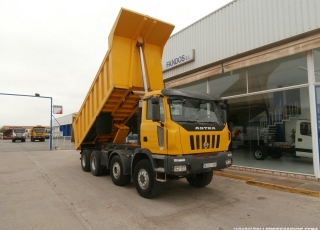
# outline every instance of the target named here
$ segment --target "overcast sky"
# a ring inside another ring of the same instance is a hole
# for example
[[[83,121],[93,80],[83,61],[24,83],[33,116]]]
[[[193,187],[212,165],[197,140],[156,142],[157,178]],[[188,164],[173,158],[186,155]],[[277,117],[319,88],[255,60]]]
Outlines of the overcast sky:
[[[108,36],[121,7],[165,21],[175,25],[173,34],[230,2],[230,0],[95,0],[0,0],[0,93],[30,95],[38,93],[42,96],[53,97],[53,105],[63,105],[63,115],[55,115],[56,118],[78,112],[108,49]],[[7,125],[31,126],[36,125],[50,125],[50,99],[30,97],[0,95],[0,127]]]

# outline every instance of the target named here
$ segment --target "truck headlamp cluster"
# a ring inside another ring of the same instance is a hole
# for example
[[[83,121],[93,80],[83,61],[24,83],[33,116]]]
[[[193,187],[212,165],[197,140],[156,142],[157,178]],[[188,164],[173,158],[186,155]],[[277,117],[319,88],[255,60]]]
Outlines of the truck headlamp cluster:
[[[176,165],[178,166],[174,166],[173,169],[174,172],[178,172],[187,171],[187,166],[185,165]]]
[[[229,160],[226,160],[226,165],[231,165],[232,163],[231,159],[227,159]]]

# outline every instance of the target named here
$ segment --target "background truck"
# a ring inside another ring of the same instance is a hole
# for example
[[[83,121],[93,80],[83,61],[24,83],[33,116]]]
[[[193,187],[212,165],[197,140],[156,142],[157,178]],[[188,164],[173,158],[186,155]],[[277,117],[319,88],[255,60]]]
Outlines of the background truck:
[[[83,171],[90,171],[95,176],[110,172],[114,185],[123,186],[132,181],[141,197],[150,198],[159,194],[168,179],[186,178],[190,185],[196,187],[204,187],[211,182],[214,170],[218,170],[231,166],[232,162],[232,154],[228,149],[231,137],[220,106],[220,100],[208,94],[172,89],[164,89],[161,58],[164,46],[172,31],[174,26],[156,19],[127,10],[122,8],[109,35],[109,49],[82,105],[73,122],[73,132],[76,149],[81,150],[81,164]],[[138,134],[138,144],[126,143],[128,135]]]
[[[14,129],[10,128],[6,130],[5,130],[3,134],[3,139],[12,139],[13,130]]]
[[[12,141],[13,142],[17,141],[15,140],[20,140],[21,142],[25,142],[26,138],[26,128],[13,128]]]
[[[33,126],[30,132],[30,137],[32,142],[36,141],[34,140],[40,140],[38,141],[44,142],[45,140],[46,131],[45,130],[46,128],[42,126],[35,126],[34,128]]]
[[[311,124],[310,120],[295,120],[295,129],[291,130],[286,130],[291,132],[291,141],[286,141],[280,142],[275,140],[277,132],[276,128],[272,129],[269,125],[265,130],[261,132],[259,145],[254,149],[253,153],[254,157],[258,160],[264,160],[267,156],[271,156],[273,158],[277,159],[282,157],[284,153],[288,153],[294,156],[301,157],[306,157],[311,158],[313,157],[312,150],[312,141]]]

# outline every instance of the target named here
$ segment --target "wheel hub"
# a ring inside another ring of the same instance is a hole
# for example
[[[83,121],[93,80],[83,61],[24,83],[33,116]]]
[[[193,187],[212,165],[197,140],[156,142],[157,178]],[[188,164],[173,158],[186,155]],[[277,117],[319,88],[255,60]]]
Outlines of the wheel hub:
[[[262,156],[262,152],[261,151],[257,151],[256,150],[255,155],[257,158],[261,158]]]
[[[117,162],[116,161],[113,165],[112,169],[113,173],[113,175],[117,180],[120,176],[120,172],[121,172],[119,163]]]
[[[138,182],[140,187],[145,190],[146,189],[149,187],[149,177],[148,173],[145,169],[141,169],[140,171],[139,169],[138,178]]]

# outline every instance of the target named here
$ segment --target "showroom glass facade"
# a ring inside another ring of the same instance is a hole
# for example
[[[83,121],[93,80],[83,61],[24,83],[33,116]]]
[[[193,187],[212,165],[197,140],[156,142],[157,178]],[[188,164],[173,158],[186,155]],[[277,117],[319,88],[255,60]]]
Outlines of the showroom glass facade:
[[[225,100],[228,112],[228,124],[232,134],[232,141],[231,146],[233,154],[233,165],[307,174],[314,174],[311,136],[310,109],[308,81],[307,52],[304,52],[282,58],[213,76],[207,79],[180,86],[179,88],[185,88],[202,92],[208,92],[213,95],[221,97]],[[314,54],[316,77],[316,81],[320,83],[320,77],[319,73],[320,67],[320,49],[316,49]]]

